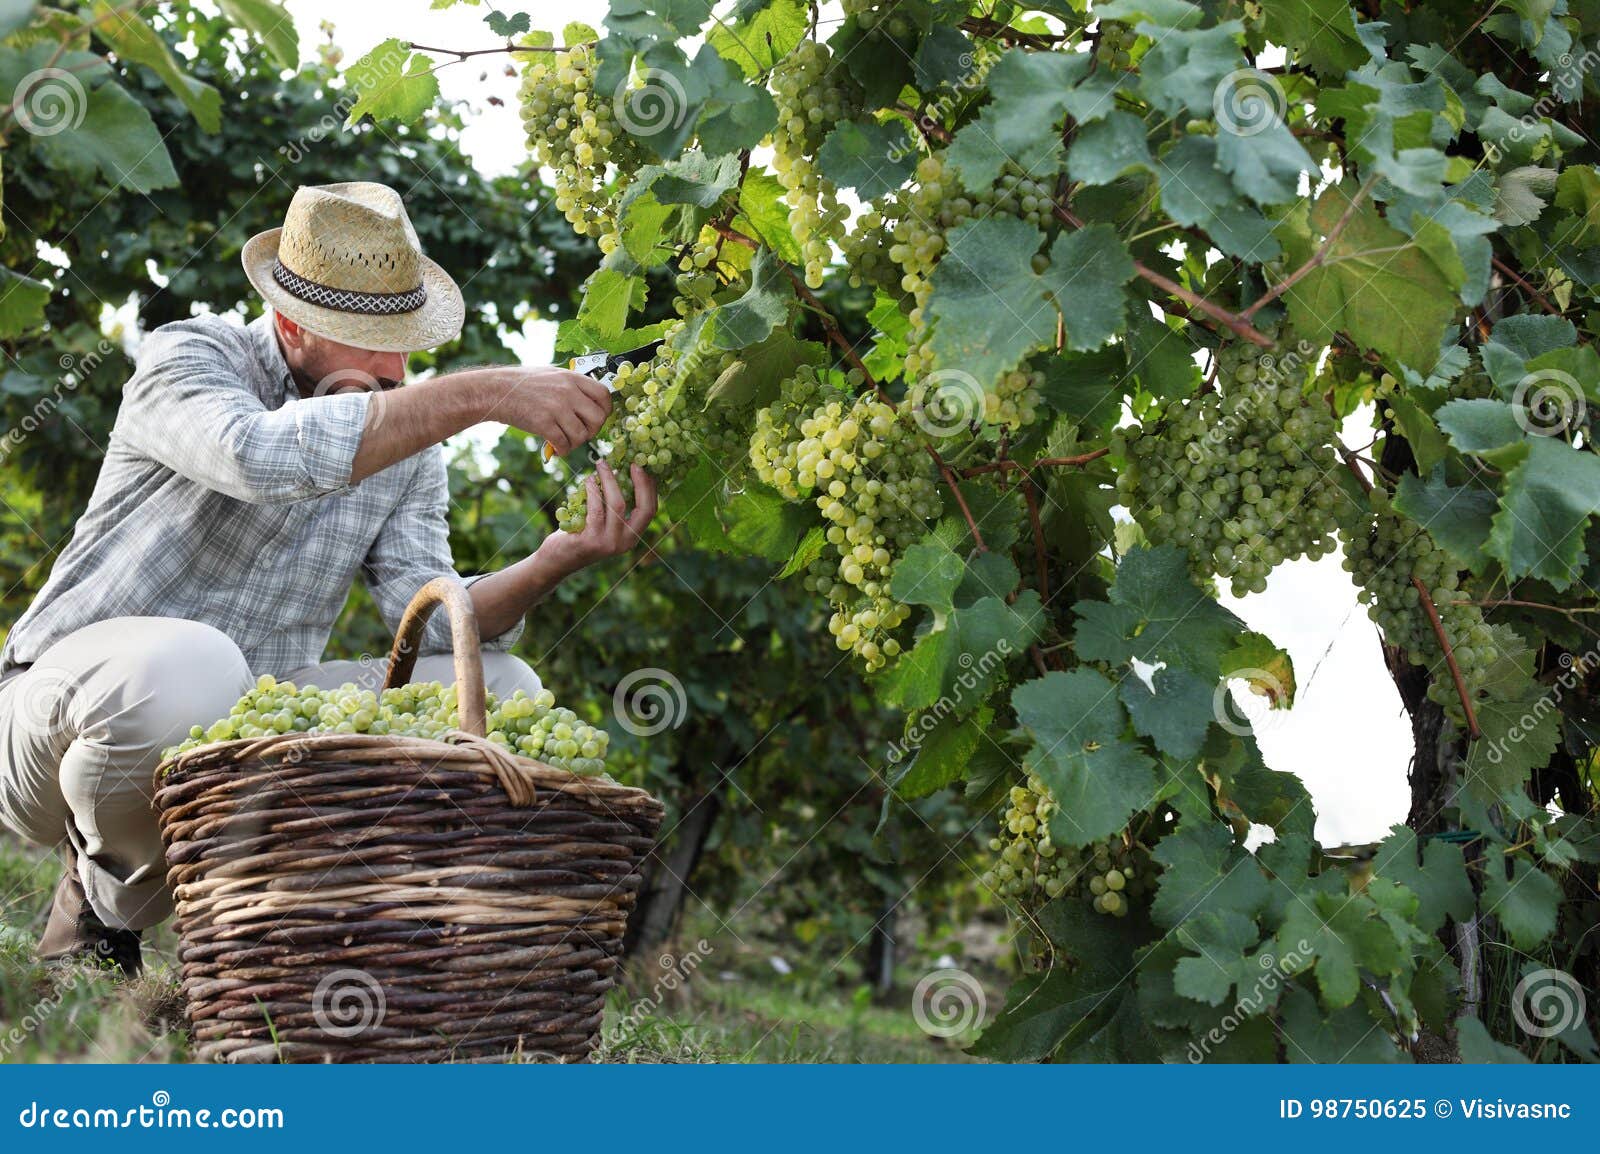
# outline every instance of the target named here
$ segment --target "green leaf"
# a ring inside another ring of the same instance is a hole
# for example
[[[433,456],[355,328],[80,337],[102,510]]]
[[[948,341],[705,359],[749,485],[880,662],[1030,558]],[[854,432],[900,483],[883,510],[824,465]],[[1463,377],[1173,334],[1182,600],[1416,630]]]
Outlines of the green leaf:
[[[1291,1064],[1408,1063],[1410,1058],[1392,1042],[1388,1034],[1362,1006],[1348,1006],[1324,1015],[1314,996],[1299,987],[1285,992],[1281,1003],[1280,1026],[1287,1058]]]
[[[1175,30],[1163,33],[1140,61],[1140,90],[1151,104],[1169,116],[1175,116],[1187,109],[1195,116],[1207,118],[1213,116],[1219,87],[1223,80],[1243,66],[1244,59],[1236,39],[1244,29],[1238,20],[1230,20],[1208,28]]]
[[[935,270],[928,309],[933,325],[932,344],[939,366],[966,372],[987,389],[1032,350],[1055,340],[1058,308],[1065,323],[1068,348],[1078,350],[1097,348],[1121,330],[1127,315],[1125,284],[1135,274],[1132,260],[1112,227],[1098,224],[1057,237],[1050,251],[1050,265],[1043,274],[1034,273],[1031,261],[1044,237],[1034,226],[1010,216],[964,222],[949,233],[949,250]]]
[[[751,285],[743,295],[705,314],[707,331],[712,347],[735,350],[763,342],[787,317],[793,291],[780,262],[765,248],[756,251],[751,273]]]
[[[965,574],[961,558],[942,543],[920,542],[909,547],[894,569],[891,581],[891,594],[901,602],[928,606],[941,615],[947,615],[953,610],[955,592]]]
[[[1079,601],[1072,609],[1080,619],[1075,640],[1079,657],[1120,666],[1135,658],[1150,664],[1165,663],[1186,668],[1208,679],[1218,676],[1222,657],[1244,631],[1242,623],[1192,582],[1184,552],[1172,546],[1133,549],[1124,556],[1109,594],[1109,602]]]
[[[1151,159],[1144,122],[1133,114],[1121,111],[1113,111],[1100,120],[1082,127],[1077,134],[1067,159],[1068,174],[1074,180],[1093,185],[1109,184],[1130,168],[1151,166]]]
[[[357,93],[357,98],[348,115],[345,127],[352,127],[366,115],[375,121],[389,119],[410,122],[418,120],[437,103],[439,93],[438,82],[432,71],[432,61],[420,54],[411,54],[404,39],[392,38],[379,44],[346,71],[346,91]]]
[[[220,129],[221,97],[215,88],[191,77],[153,27],[130,6],[117,6],[106,0],[96,0],[93,8],[95,33],[105,41],[122,60],[150,68],[182,102],[206,133],[215,133]]]
[[[1151,909],[1151,918],[1157,925],[1170,929],[1203,912],[1232,912],[1249,917],[1265,910],[1269,899],[1268,885],[1254,857],[1237,845],[1227,827],[1207,817],[1203,820],[1186,817],[1175,832],[1162,839],[1151,854],[1164,868]]]
[[[907,710],[926,708],[937,702],[944,691],[948,670],[958,644],[956,633],[948,628],[936,627],[920,638],[909,652],[903,654],[891,665],[874,679],[872,683],[879,698],[886,703]]]
[[[955,595],[955,604],[959,606],[968,605],[988,595],[1003,599],[1015,590],[1020,580],[1020,575],[1016,566],[1009,557],[992,552],[983,552],[971,558]]]
[[[1543,579],[1559,590],[1568,588],[1578,577],[1584,561],[1583,533],[1591,515],[1600,510],[1600,458],[1586,449],[1577,449],[1556,437],[1529,437],[1525,458],[1506,475],[1500,511],[1494,517],[1488,548],[1490,555],[1503,563],[1512,581],[1527,575]]]
[[[1445,439],[1432,418],[1408,395],[1396,393],[1385,400],[1403,436],[1411,448],[1419,472],[1428,472],[1445,459],[1448,449]]]
[[[561,35],[561,42],[564,47],[573,47],[585,44],[592,44],[600,39],[598,32],[589,24],[574,21],[567,24],[563,27]]]
[[[511,17],[498,11],[491,11],[485,15],[485,22],[491,32],[500,37],[510,38],[528,31],[531,26],[531,19],[527,13],[518,13]]]
[[[1186,669],[1162,667],[1152,675],[1153,690],[1137,675],[1128,675],[1120,682],[1120,695],[1138,732],[1150,738],[1161,751],[1179,759],[1193,758],[1199,751],[1214,717],[1215,682],[1206,680]]]
[[[1289,46],[1315,71],[1325,77],[1337,78],[1367,62],[1370,57],[1357,32],[1353,9],[1347,0],[1275,0],[1263,7],[1268,35],[1273,42]]]
[[[627,275],[615,269],[602,267],[596,270],[588,280],[577,318],[582,326],[603,340],[614,338],[626,329],[626,321],[636,293],[644,288],[644,277]]]
[[[1518,949],[1531,950],[1545,942],[1555,931],[1561,896],[1561,886],[1524,856],[1511,857],[1512,869],[1508,878],[1503,850],[1491,850],[1485,866],[1483,901],[1485,914],[1496,916]]]
[[[273,60],[283,69],[297,69],[299,64],[299,48],[298,35],[291,17],[278,0],[218,0],[223,12],[235,23],[256,37]]]
[[[1262,88],[1272,88],[1277,83],[1263,73],[1232,74],[1233,86],[1221,100],[1230,102],[1240,110],[1233,119],[1220,117],[1217,138],[1217,165],[1232,177],[1234,187],[1243,195],[1260,204],[1283,204],[1297,199],[1300,174],[1318,172],[1314,161],[1282,121],[1276,108],[1266,115],[1270,118],[1260,124],[1259,103],[1270,99],[1261,95]],[[1256,119],[1244,119],[1253,112]]]
[[[1392,504],[1396,511],[1424,526],[1434,540],[1477,572],[1481,572],[1488,559],[1486,547],[1493,515],[1500,504],[1495,494],[1476,482],[1457,487],[1446,483],[1442,464],[1430,473],[1426,481],[1412,473],[1402,474]]]
[[[956,666],[951,671],[951,690],[963,712],[985,697],[1004,672],[1007,660],[1020,655],[1042,632],[1045,621],[1037,591],[1027,589],[1009,606],[1000,596],[985,596],[954,612],[953,617],[959,637],[959,646],[955,656]]]
[[[1260,943],[1260,932],[1252,919],[1231,911],[1204,914],[1188,919],[1173,934],[1182,946],[1198,955],[1180,958],[1174,969],[1174,991],[1182,996],[1213,1006],[1220,1006],[1227,998],[1230,990],[1237,986],[1241,995],[1256,989],[1275,961],[1269,950],[1261,952],[1259,959],[1249,952]],[[1261,1012],[1275,1003],[1278,986],[1275,980],[1270,990],[1271,997],[1248,1004],[1247,1015]]]
[[[1521,446],[1526,436],[1516,410],[1505,402],[1484,398],[1458,398],[1443,405],[1435,412],[1434,418],[1440,429],[1446,433],[1452,445],[1461,452],[1486,455],[1509,446]]]
[[[140,193],[177,186],[178,179],[160,133],[147,110],[116,83],[106,83],[88,91],[83,121],[74,129],[33,139],[32,150],[46,166],[86,180],[98,173],[112,185]]]
[[[781,383],[794,375],[796,369],[803,364],[818,365],[826,359],[826,349],[813,342],[797,340],[788,329],[779,326],[764,340],[741,350],[739,359],[723,373],[707,392],[707,407],[722,406],[738,411],[762,407],[777,399]]]
[[[692,150],[659,166],[649,166],[640,170],[629,190],[630,195],[648,188],[660,203],[669,205],[686,204],[705,209],[713,208],[739,184],[739,159],[735,154],[715,155],[697,150]]]
[[[1455,1023],[1460,1062],[1471,1064],[1527,1064],[1530,1060],[1515,1048],[1496,1041],[1477,1017],[1463,1014]]]
[[[1547,764],[1560,741],[1558,700],[1534,675],[1536,655],[1524,640],[1509,626],[1492,626],[1489,650],[1492,657],[1474,706],[1482,736],[1467,746],[1465,781],[1471,794],[1486,803],[1520,796],[1532,771]]]
[[[784,190],[778,179],[764,170],[751,168],[739,188],[739,216],[734,223],[737,228],[744,222],[749,226],[743,230],[761,241],[786,263],[799,265],[803,260],[803,253],[790,224],[791,209],[784,201]]]
[[[1287,904],[1286,917],[1276,936],[1279,961],[1292,973],[1309,967],[1314,959],[1315,973],[1323,1004],[1332,1010],[1352,1005],[1360,991],[1360,974],[1363,969],[1381,975],[1399,972],[1408,956],[1371,898],[1363,894],[1318,892],[1305,895]]]
[[[791,577],[805,569],[823,553],[827,545],[825,529],[821,526],[813,526],[802,539],[785,565],[778,575],[780,579]]]
[[[1233,647],[1221,659],[1219,671],[1225,679],[1244,679],[1252,692],[1267,698],[1272,709],[1287,709],[1293,707],[1297,685],[1291,656],[1262,633],[1247,632],[1240,635]]]
[[[841,122],[828,134],[817,155],[817,163],[822,175],[837,186],[852,188],[861,200],[875,200],[900,187],[914,170],[919,153],[909,138],[905,124],[899,120],[885,123],[866,120]]]
[[[1120,737],[1126,721],[1114,684],[1093,669],[1081,668],[1066,672],[1052,672],[1018,687],[1010,697],[1019,722],[1035,742],[1027,765],[1047,782],[1059,805],[1049,824],[1054,843],[1067,848],[1081,847],[1120,830],[1134,813],[1152,803],[1158,788],[1154,762],[1142,750]]]
[[[1327,248],[1325,260],[1284,294],[1291,322],[1306,338],[1318,342],[1331,341],[1338,332],[1346,333],[1358,344],[1424,372],[1437,361],[1441,340],[1456,311],[1460,275],[1450,276],[1422,246],[1384,221],[1369,201],[1356,208],[1344,228]],[[1297,267],[1310,260],[1349,211],[1350,193],[1341,185],[1325,190],[1309,212],[1310,234],[1283,229],[1287,267]]]
[[[1463,923],[1474,912],[1476,899],[1467,873],[1461,847],[1438,839],[1425,841],[1419,861],[1417,835],[1405,825],[1394,825],[1390,835],[1378,847],[1372,862],[1374,872],[1408,888],[1420,899],[1416,924],[1421,931],[1433,933],[1442,928],[1448,918]]]
[[[32,16],[36,6],[36,0],[3,0],[0,4],[0,39],[9,36],[27,23]]]
[[[720,56],[712,46],[704,46],[697,55],[692,68],[696,83],[704,88],[697,129],[701,147],[713,154],[735,153],[758,146],[777,124],[777,104],[763,86],[746,83],[739,71]]]
[[[983,707],[961,719],[952,713],[938,718],[930,730],[924,730],[913,757],[890,776],[889,785],[900,798],[907,799],[925,797],[965,776],[966,766],[981,743],[990,739],[986,736],[993,720],[993,710]],[[912,722],[914,729],[926,725],[925,719]]]
[[[1133,25],[1149,23],[1163,29],[1186,29],[1196,27],[1205,20],[1203,9],[1185,0],[1112,0],[1108,3],[1096,3],[1093,14],[1101,19]]]
[[[1163,207],[1177,224],[1202,228],[1222,252],[1255,263],[1277,258],[1280,248],[1271,224],[1259,211],[1238,198],[1230,178],[1219,167],[1216,142],[1206,137],[1187,135],[1162,155],[1157,163]]]
[[[958,131],[948,150],[948,161],[969,191],[983,191],[993,184],[1009,161],[1040,180],[1054,168],[1051,159],[1061,148],[1060,126],[1068,110],[1070,92],[1090,70],[1089,54],[1034,51],[1018,47],[1007,50],[985,77],[991,100],[976,119]]]
[[[731,497],[724,508],[729,540],[744,551],[772,561],[782,561],[791,557],[799,544],[801,537],[814,520],[813,511],[809,506],[790,502],[774,491],[754,481],[747,481],[742,490]]]
[[[50,298],[50,287],[45,283],[0,267],[0,339],[10,340],[20,336],[26,332],[43,324],[45,307]]]
[[[706,41],[726,59],[742,69],[747,76],[754,78],[769,70],[792,52],[804,37],[809,23],[805,0],[770,0],[766,4],[746,6],[755,10],[728,22],[718,21],[706,34]]]

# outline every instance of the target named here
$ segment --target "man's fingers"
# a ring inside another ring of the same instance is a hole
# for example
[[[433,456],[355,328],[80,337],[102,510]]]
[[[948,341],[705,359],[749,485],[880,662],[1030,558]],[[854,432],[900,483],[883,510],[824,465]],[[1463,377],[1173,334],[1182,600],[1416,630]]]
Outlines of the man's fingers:
[[[609,519],[609,510],[603,496],[599,479],[595,474],[591,474],[585,480],[586,496],[586,510],[584,534],[605,532]]]
[[[612,403],[611,392],[605,385],[583,374],[575,374],[578,388],[585,398],[598,404],[604,413],[609,413]]]
[[[591,437],[597,433],[606,420],[609,410],[585,395],[578,398],[573,411],[583,425],[587,435]]]
[[[619,524],[625,517],[626,503],[622,494],[618,480],[609,464],[600,460],[596,470],[605,503],[610,513],[614,513]]]
[[[628,524],[635,536],[641,538],[657,511],[657,485],[655,480],[641,465],[634,463],[631,469],[634,491],[635,507],[628,519]]]

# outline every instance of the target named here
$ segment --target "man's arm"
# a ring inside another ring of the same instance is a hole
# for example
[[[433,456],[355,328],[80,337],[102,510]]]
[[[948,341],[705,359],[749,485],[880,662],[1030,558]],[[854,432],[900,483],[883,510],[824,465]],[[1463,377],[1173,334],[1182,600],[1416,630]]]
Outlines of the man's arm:
[[[352,484],[484,421],[498,421],[540,436],[563,455],[595,434],[610,411],[610,394],[603,385],[583,375],[559,368],[510,366],[463,370],[375,394],[369,400],[364,429],[349,477]]]
[[[482,637],[494,638],[519,624],[530,609],[551,592],[560,581],[589,564],[630,551],[638,544],[657,510],[656,482],[637,463],[631,467],[635,506],[628,510],[613,470],[604,460],[585,481],[587,490],[586,523],[581,533],[556,532],[548,535],[534,553],[502,569],[473,581],[469,588]]]

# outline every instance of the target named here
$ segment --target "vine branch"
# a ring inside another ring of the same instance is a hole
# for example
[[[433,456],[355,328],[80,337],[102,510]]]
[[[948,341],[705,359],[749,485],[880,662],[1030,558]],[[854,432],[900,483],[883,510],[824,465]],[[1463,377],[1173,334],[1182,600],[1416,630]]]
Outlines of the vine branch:
[[[1260,297],[1238,315],[1248,322],[1261,308],[1280,297],[1301,280],[1325,262],[1332,247],[1353,220],[1357,211],[1375,183],[1375,178],[1369,178],[1353,194],[1343,214],[1329,231],[1322,244],[1309,260],[1298,268],[1290,272],[1283,280],[1272,286]]]

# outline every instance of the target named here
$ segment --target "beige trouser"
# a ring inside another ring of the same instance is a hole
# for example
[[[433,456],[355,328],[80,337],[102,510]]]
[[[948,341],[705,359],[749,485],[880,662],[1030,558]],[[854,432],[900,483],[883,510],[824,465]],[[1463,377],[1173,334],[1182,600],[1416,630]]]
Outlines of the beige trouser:
[[[90,904],[108,926],[140,930],[162,921],[173,911],[158,824],[152,805],[152,780],[162,749],[185,739],[191,726],[222,718],[256,680],[235,642],[213,626],[177,618],[123,616],[86,626],[55,643],[28,668],[11,671],[0,683],[0,821],[17,834],[50,847],[69,837],[77,851],[80,873]],[[383,681],[387,662],[332,661],[306,667],[280,679],[329,688],[350,681],[375,690]],[[482,655],[486,688],[502,697],[520,688],[532,695],[542,686],[528,664],[507,653],[485,650]],[[419,657],[412,678],[416,681],[454,682],[452,657],[445,655]]]

